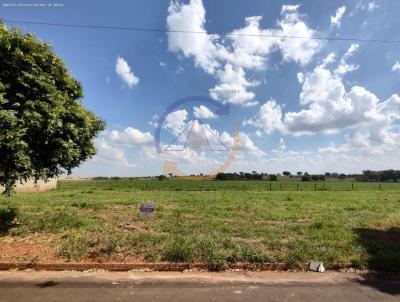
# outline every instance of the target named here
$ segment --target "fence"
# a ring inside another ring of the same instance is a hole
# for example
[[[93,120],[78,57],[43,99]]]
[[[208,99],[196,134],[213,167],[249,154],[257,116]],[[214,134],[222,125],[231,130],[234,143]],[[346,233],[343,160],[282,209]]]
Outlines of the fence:
[[[198,181],[169,179],[161,181],[154,179],[149,179],[145,180],[101,180],[59,181],[59,188],[83,190],[91,189],[110,190],[130,190],[159,191],[257,191],[362,191],[393,190],[400,191],[400,183],[385,183],[363,182],[337,181],[302,182],[292,181],[259,181],[253,180],[229,181],[202,180]]]

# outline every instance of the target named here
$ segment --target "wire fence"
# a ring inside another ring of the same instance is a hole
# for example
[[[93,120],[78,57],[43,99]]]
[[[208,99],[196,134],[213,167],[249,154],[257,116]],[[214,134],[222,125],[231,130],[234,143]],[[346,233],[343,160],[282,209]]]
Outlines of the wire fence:
[[[63,180],[58,182],[58,189],[95,190],[123,190],[166,191],[400,191],[400,182],[373,182],[329,181],[310,182],[294,181],[224,181],[206,180],[194,181],[169,179],[161,181],[155,179],[149,180],[81,180],[77,181],[69,180]]]

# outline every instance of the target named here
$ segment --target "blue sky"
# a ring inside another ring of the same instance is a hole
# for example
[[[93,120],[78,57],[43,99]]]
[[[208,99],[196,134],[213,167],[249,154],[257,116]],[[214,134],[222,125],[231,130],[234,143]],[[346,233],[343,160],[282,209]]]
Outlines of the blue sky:
[[[232,121],[239,126],[239,151],[229,171],[253,171],[275,173],[283,170],[317,172],[359,172],[364,169],[400,168],[397,158],[400,150],[399,122],[400,112],[400,43],[383,43],[273,38],[265,36],[294,36],[400,40],[399,0],[314,1],[158,1],[71,1],[39,2],[61,6],[38,7],[27,1],[25,7],[15,6],[13,1],[0,1],[0,17],[6,20],[126,27],[150,28],[207,32],[207,34],[152,32],[18,24],[25,32],[34,32],[40,39],[51,42],[55,51],[65,62],[72,74],[82,83],[84,90],[84,105],[107,121],[107,130],[96,139],[98,155],[72,172],[76,175],[113,175],[132,176],[161,174],[166,161],[176,162],[184,173],[210,173],[226,161],[229,153],[204,151],[188,145],[182,151],[157,153],[154,146],[154,133],[157,120],[169,105],[185,97],[194,96],[209,97],[230,107],[230,115],[218,116],[212,106],[188,103],[171,113],[162,127],[161,144],[165,147],[197,118],[224,144],[233,145]],[[212,33],[235,33],[230,36],[219,36]],[[178,139],[176,144],[183,146],[184,142]],[[10,27],[17,23],[7,22]]]

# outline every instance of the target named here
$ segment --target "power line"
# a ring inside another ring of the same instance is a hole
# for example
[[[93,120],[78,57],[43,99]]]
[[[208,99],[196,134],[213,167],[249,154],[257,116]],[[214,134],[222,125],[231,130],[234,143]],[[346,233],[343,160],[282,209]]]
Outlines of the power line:
[[[365,39],[353,37],[346,38],[344,37],[318,37],[298,36],[258,34],[225,33],[209,33],[205,31],[174,30],[151,28],[129,27],[108,26],[96,25],[69,24],[61,23],[37,22],[26,21],[12,20],[3,20],[7,23],[38,25],[48,26],[67,27],[78,28],[93,29],[116,30],[136,31],[149,32],[172,33],[195,34],[203,34],[225,36],[232,36],[255,37],[275,38],[290,39],[303,39],[316,40],[339,41],[369,42],[378,43],[400,43],[400,40],[374,39]]]

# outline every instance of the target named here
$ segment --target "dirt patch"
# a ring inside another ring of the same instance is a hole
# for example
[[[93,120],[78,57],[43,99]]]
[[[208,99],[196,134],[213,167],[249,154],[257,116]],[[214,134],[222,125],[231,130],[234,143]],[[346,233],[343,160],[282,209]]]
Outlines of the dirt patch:
[[[263,242],[264,240],[265,239],[259,238],[254,238],[252,239],[248,238],[236,237],[232,237],[232,240],[236,242],[239,242],[249,244],[259,244]]]
[[[146,223],[143,221],[136,221],[132,222],[128,222],[120,223],[118,226],[118,227],[129,231],[141,232],[145,232],[149,229],[146,227]]]
[[[55,248],[51,246],[54,245],[52,237],[47,236],[27,237],[21,238],[11,237],[7,236],[7,237],[0,238],[0,261],[16,261],[35,262],[39,260],[39,258],[41,262],[49,262],[57,260],[57,258],[55,255]]]
[[[259,225],[285,225],[291,223],[304,224],[308,224],[313,222],[315,220],[311,218],[301,218],[303,219],[283,220],[257,220],[253,222],[254,224]]]

